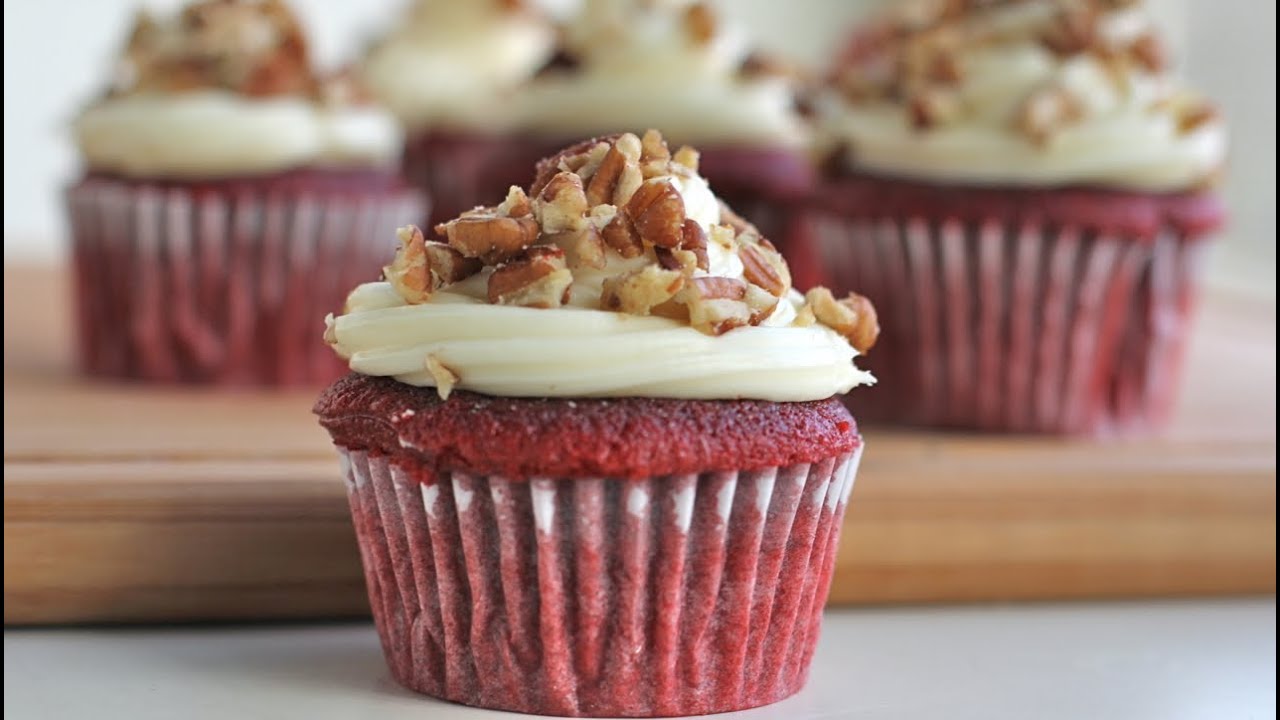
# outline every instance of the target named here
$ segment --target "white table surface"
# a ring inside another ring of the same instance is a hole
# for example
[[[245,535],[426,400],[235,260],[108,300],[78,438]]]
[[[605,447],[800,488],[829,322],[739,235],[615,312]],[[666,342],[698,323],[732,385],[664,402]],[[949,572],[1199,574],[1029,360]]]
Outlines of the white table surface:
[[[1034,719],[1217,719],[1276,718],[1276,605],[1272,599],[838,610],[829,612],[808,688],[796,697],[767,708],[719,716],[744,720],[864,718]],[[392,682],[383,665],[375,633],[369,623],[150,628],[5,630],[4,639],[4,714],[6,718],[129,718],[252,718],[469,720],[518,717],[446,704],[404,691]]]

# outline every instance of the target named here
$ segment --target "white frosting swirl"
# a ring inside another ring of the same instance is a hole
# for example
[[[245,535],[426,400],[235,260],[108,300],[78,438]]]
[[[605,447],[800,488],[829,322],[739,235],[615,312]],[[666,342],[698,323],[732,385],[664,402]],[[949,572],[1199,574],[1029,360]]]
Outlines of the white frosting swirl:
[[[74,127],[79,147],[90,169],[143,177],[204,178],[272,172],[300,167],[364,167],[394,164],[401,148],[401,135],[394,118],[382,109],[359,106],[328,106],[300,97],[250,98],[225,90],[203,90],[171,94],[135,94],[107,99],[90,107],[77,120]]]
[[[801,327],[772,324],[739,328],[719,336],[706,335],[683,323],[659,317],[642,317],[572,306],[549,310],[490,305],[472,297],[451,292],[438,293],[428,305],[407,305],[386,282],[361,285],[349,298],[346,313],[332,322],[336,348],[358,373],[392,377],[412,385],[433,386],[437,383],[424,364],[430,355],[458,374],[456,387],[492,395],[526,397],[662,397],[694,399],[758,399],[774,401],[802,401],[823,399],[874,381],[870,374],[853,366],[854,350],[840,335],[820,325]]]
[[[830,141],[843,141],[849,148],[848,162],[855,168],[936,181],[994,185],[1048,185],[1089,184],[1156,191],[1186,189],[1205,181],[1222,166],[1226,151],[1225,124],[1215,119],[1188,131],[1180,128],[1179,114],[1192,99],[1169,77],[1129,66],[1121,79],[1095,55],[1087,53],[1058,57],[1031,35],[1008,32],[961,54],[963,73],[953,90],[962,110],[958,117],[924,130],[914,127],[909,106],[885,98],[849,103],[832,93],[819,102],[819,113]],[[1080,101],[1081,116],[1055,130],[1047,142],[1038,143],[1014,129],[1013,117],[1020,104],[1036,90],[1048,87],[1062,88]],[[1106,14],[1100,28],[1102,36],[1120,44],[1152,29],[1138,8]],[[1005,23],[1035,20],[1035,13],[1052,10],[1052,3],[1034,2],[994,11],[987,19],[1000,23],[1000,12],[1018,13],[1018,17],[1004,17]]]
[[[691,143],[765,143],[787,146],[802,144],[807,136],[794,110],[794,90],[787,78],[771,75],[745,75],[738,71],[750,50],[743,36],[732,29],[717,27],[710,39],[698,40],[684,27],[684,2],[642,3],[625,0],[588,0],[585,10],[569,29],[569,42],[580,63],[575,69],[549,73],[534,79],[519,95],[513,111],[525,127],[541,134],[565,137],[608,133],[653,126],[672,138]]]
[[[367,55],[360,73],[374,94],[395,113],[405,126],[415,131],[430,127],[456,127],[498,130],[511,121],[510,111],[504,106],[511,91],[538,70],[553,53],[555,38],[553,27],[535,14],[503,8],[503,3],[490,0],[418,0],[405,20]]]

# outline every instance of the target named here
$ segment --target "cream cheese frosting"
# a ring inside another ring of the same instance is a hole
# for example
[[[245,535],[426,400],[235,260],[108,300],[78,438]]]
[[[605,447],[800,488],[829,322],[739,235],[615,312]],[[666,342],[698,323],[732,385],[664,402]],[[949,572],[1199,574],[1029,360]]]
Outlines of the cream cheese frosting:
[[[660,127],[666,135],[686,141],[799,146],[807,137],[794,107],[794,89],[791,79],[776,73],[750,71],[753,54],[743,34],[720,23],[704,4],[678,1],[586,0],[585,7],[567,28],[566,48],[577,66],[545,73],[532,80],[518,96],[512,111],[523,127],[543,135],[572,136],[617,131],[638,126]]]
[[[1156,191],[1187,189],[1211,180],[1223,165],[1226,152],[1225,125],[1207,105],[1172,78],[1153,26],[1141,6],[1055,0],[1023,0],[907,20],[905,14],[886,22],[897,29],[896,40],[883,41],[869,36],[838,75],[839,90],[819,99],[818,110],[827,140],[846,146],[848,164],[857,169],[938,181],[975,184],[1048,186],[1078,184]]]
[[[189,4],[172,17],[156,18],[144,13],[138,17],[121,57],[113,88],[79,115],[74,124],[75,138],[90,169],[132,176],[195,179],[271,172],[300,167],[374,167],[394,164],[401,149],[401,133],[389,112],[360,100],[361,90],[348,75],[318,78],[312,67],[300,23],[280,0],[205,0]]]
[[[545,64],[554,50],[555,31],[545,19],[513,3],[490,0],[418,0],[397,28],[370,51],[361,67],[361,75],[377,97],[395,113],[404,125],[414,131],[437,127],[500,130],[513,120],[508,105],[511,92]]]
[[[436,228],[447,243],[427,243],[416,229],[401,229],[402,250],[382,281],[361,285],[350,294],[343,314],[327,319],[326,339],[354,371],[439,389],[443,397],[456,388],[494,395],[530,397],[652,397],[797,401],[824,399],[875,379],[855,366],[854,325],[875,335],[874,310],[861,297],[837,302],[821,290],[803,296],[791,287],[784,261],[754,229],[726,212],[703,179],[685,163],[697,163],[683,150],[672,159],[650,156],[662,140],[651,132],[643,142],[628,134],[563,156],[543,170],[530,198],[516,187],[501,205],[472,212]],[[673,197],[677,205],[660,206],[683,231],[681,244],[668,246],[656,208]],[[527,224],[533,247],[504,246],[499,228],[514,232],[518,222]],[[634,247],[616,239],[614,223],[627,223]],[[461,231],[467,221],[491,225],[481,236]],[[610,176],[616,165],[618,181],[605,190],[592,178]],[[625,179],[633,167],[642,180],[635,188]],[[594,241],[599,254],[583,252],[583,239]],[[523,288],[510,291],[512,275],[524,277]],[[591,203],[602,195],[613,203]]]
[[[277,171],[298,167],[369,167],[395,164],[401,145],[401,133],[393,117],[377,107],[328,107],[308,99],[289,97],[252,99],[224,90],[202,90],[174,95],[129,95],[107,99],[89,108],[75,121],[75,133],[82,154],[91,169],[141,177],[203,178]]]

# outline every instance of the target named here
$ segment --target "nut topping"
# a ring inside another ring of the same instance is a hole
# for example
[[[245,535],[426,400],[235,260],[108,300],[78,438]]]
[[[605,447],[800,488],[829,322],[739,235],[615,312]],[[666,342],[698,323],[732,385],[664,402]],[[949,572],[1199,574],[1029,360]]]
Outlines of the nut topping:
[[[539,223],[532,217],[509,218],[498,215],[492,209],[481,208],[464,213],[458,218],[436,226],[436,233],[447,238],[448,244],[466,257],[479,259],[486,265],[496,264],[512,258],[537,241],[539,233]]]
[[[743,265],[744,278],[750,283],[767,291],[776,298],[782,297],[792,285],[789,270],[781,255],[771,248],[758,243],[758,245],[743,245],[738,253]]]
[[[641,269],[604,281],[601,303],[605,309],[637,315],[648,315],[653,308],[672,299],[685,283],[685,276],[679,271],[661,268],[654,265],[648,265]]]
[[[489,303],[538,308],[556,308],[567,302],[573,277],[566,265],[564,250],[550,246],[536,246],[529,249],[509,262],[497,268],[489,277],[487,290]]]
[[[806,294],[806,301],[818,321],[844,336],[859,353],[864,353],[873,346],[879,333],[879,327],[875,308],[868,299],[855,293],[851,293],[844,299],[837,301],[829,290],[823,287],[815,287]]]
[[[645,250],[643,243],[634,223],[626,212],[617,212],[613,218],[603,229],[601,233],[605,244],[617,252],[624,258],[633,258],[642,255]]]
[[[685,219],[684,202],[675,186],[664,179],[655,179],[644,182],[627,203],[625,210],[635,224],[636,229],[642,240],[654,246],[670,248],[678,248],[683,238],[683,226]]]

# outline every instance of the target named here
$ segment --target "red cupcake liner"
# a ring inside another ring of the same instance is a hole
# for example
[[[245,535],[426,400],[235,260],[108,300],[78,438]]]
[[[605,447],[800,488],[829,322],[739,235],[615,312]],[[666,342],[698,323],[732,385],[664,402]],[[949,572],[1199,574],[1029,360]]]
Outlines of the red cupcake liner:
[[[794,694],[805,684],[831,579],[841,522],[861,452],[860,444],[853,452],[820,462],[749,472],[712,472],[635,480],[538,478],[528,481],[427,470],[410,459],[339,447],[376,626],[393,676],[407,688],[450,701],[487,708],[570,716],[671,716],[729,711],[772,703]]]
[[[167,382],[261,385],[317,385],[339,378],[346,370],[323,341],[320,317],[340,310],[347,292],[358,283],[376,280],[394,242],[394,228],[420,217],[423,203],[418,193],[383,183],[364,190],[305,182],[297,178],[279,182],[149,183],[90,176],[68,189],[66,199],[71,223],[81,365],[90,375]]]
[[[1087,226],[1044,222],[1028,217],[1014,224],[1000,219],[854,219],[824,215],[813,224],[812,260],[801,267],[821,268],[811,280],[870,297],[880,311],[881,339],[864,362],[878,377],[878,386],[847,400],[861,418],[931,426],[1033,433],[1093,433],[1144,428],[1159,424],[1168,414],[1174,397],[1206,244],[1198,234],[1186,234],[1171,226],[1156,230],[1155,239],[1120,235]]]

